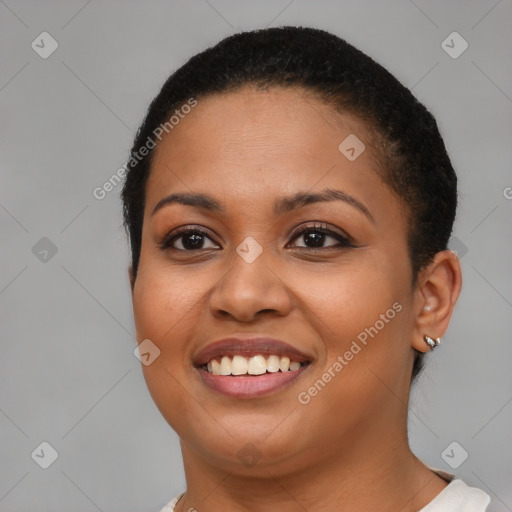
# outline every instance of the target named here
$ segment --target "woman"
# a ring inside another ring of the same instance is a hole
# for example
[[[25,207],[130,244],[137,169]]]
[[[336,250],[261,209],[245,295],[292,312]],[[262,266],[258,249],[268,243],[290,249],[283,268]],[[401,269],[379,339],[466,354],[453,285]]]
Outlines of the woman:
[[[179,435],[188,490],[169,503],[163,511],[275,510],[426,511],[485,511],[490,497],[453,476],[427,467],[411,453],[407,437],[407,410],[411,383],[420,371],[424,354],[436,348],[447,328],[461,288],[461,272],[457,256],[447,248],[457,207],[456,176],[433,117],[389,72],[343,40],[327,32],[306,28],[283,27],[233,35],[189,60],[169,78],[151,105],[134,142],[122,197],[132,253],[130,276],[138,342],[147,386],[162,415]]]

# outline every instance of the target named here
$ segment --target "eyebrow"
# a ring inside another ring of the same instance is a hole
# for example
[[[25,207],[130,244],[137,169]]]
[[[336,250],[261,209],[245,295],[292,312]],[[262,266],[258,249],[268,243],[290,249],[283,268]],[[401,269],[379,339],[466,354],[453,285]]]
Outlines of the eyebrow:
[[[274,214],[279,215],[283,215],[292,211],[317,202],[342,201],[354,207],[364,214],[370,221],[375,222],[373,217],[367,207],[353,196],[340,190],[327,188],[319,192],[312,193],[304,192],[298,192],[290,196],[279,198],[274,205]],[[154,208],[151,214],[152,216],[162,208],[171,204],[180,204],[199,208],[214,212],[222,213],[225,211],[221,204],[212,197],[206,194],[175,193],[161,199]]]
[[[313,193],[303,192],[299,192],[289,197],[280,198],[274,205],[274,213],[277,215],[281,215],[313,203],[334,201],[337,200],[342,201],[356,208],[366,216],[373,222],[375,222],[368,208],[361,202],[351,195],[340,190],[327,188],[319,192]]]

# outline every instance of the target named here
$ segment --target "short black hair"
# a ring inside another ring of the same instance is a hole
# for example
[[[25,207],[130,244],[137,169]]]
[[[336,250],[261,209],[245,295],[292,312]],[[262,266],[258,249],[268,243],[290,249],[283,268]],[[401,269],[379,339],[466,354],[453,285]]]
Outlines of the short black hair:
[[[433,115],[385,68],[338,36],[320,29],[286,26],[238,33],[195,55],[169,77],[150,105],[145,118],[137,133],[127,164],[127,172],[122,194],[125,226],[130,239],[133,277],[136,278],[140,255],[146,183],[150,175],[153,147],[142,158],[138,151],[154,138],[155,129],[167,122],[174,111],[189,101],[214,94],[232,92],[249,85],[262,88],[275,87],[303,88],[339,111],[356,115],[375,136],[374,144],[382,157],[382,178],[400,198],[408,214],[408,246],[414,281],[421,269],[431,262],[436,253],[446,249],[453,227],[457,204],[457,178]],[[418,352],[415,358],[412,375],[413,380],[422,368],[422,354]]]

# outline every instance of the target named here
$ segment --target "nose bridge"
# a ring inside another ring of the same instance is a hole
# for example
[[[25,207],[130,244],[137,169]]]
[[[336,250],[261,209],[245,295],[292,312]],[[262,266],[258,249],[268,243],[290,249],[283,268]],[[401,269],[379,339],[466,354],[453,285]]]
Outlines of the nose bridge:
[[[290,300],[287,290],[283,283],[272,270],[272,252],[269,248],[265,249],[255,238],[249,236],[238,245],[227,262],[229,269],[215,286],[210,296],[209,304],[212,314],[228,314],[240,320],[252,319],[259,311],[273,311],[281,315],[286,314],[290,307]]]

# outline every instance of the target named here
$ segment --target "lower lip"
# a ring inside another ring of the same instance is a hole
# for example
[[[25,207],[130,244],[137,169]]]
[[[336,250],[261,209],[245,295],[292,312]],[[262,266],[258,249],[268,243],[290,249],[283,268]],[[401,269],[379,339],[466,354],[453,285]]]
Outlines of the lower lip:
[[[294,371],[267,373],[257,376],[231,376],[213,375],[202,369],[197,369],[204,383],[212,389],[223,394],[233,397],[240,398],[253,398],[272,393],[282,388],[299,377],[311,364],[300,366],[298,370]]]

